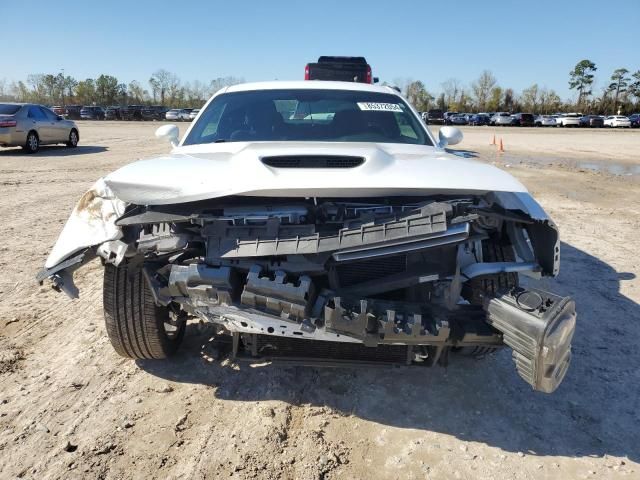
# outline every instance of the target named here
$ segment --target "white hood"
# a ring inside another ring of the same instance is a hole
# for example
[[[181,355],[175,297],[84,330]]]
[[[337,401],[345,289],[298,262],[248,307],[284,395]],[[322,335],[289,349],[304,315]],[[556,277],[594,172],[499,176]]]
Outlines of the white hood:
[[[115,251],[122,233],[115,223],[116,218],[123,213],[127,203],[142,205],[174,204],[233,195],[281,197],[350,197],[452,194],[492,194],[500,203],[511,208],[533,213],[534,218],[546,218],[546,214],[530,196],[523,185],[506,172],[487,164],[450,154],[438,148],[414,145],[357,143],[258,142],[197,145],[177,148],[169,155],[132,163],[99,180],[76,206],[46,262],[45,267],[52,268],[71,255],[90,246],[104,245]],[[280,155],[343,155],[364,157],[365,161],[359,167],[338,169],[274,168],[262,163],[260,158]]]
[[[188,202],[231,195],[309,197],[332,196],[347,197],[482,193],[493,191],[512,192],[526,192],[526,188],[509,174],[495,167],[470,159],[459,157],[430,146],[398,144],[289,142],[284,143],[268,142],[235,142],[178,147],[169,155],[131,163],[105,177],[105,181],[117,198],[129,203],[151,205]],[[342,155],[363,157],[365,161],[360,167],[340,169],[274,168],[262,163],[260,158],[281,155]]]

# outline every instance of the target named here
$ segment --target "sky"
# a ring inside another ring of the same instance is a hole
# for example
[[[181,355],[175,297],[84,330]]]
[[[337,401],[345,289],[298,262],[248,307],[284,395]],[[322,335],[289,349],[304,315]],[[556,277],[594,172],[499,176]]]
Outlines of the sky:
[[[457,1],[323,0],[319,1],[237,0],[215,1],[195,0],[169,1],[127,0],[32,0],[28,2],[0,0],[0,21],[3,43],[0,65],[0,80],[24,80],[29,73],[56,73],[61,70],[79,80],[110,73],[126,84],[135,79],[145,84],[152,73],[161,67],[178,75],[182,81],[208,81],[216,77],[235,76],[249,81],[303,79],[304,65],[322,55],[365,56],[380,81],[403,79],[421,80],[429,91],[438,94],[444,81],[454,77],[467,86],[486,69],[492,71],[501,86],[520,91],[534,83],[554,89],[565,99],[574,96],[568,87],[568,75],[577,62],[587,57],[598,65],[594,93],[606,86],[613,70],[622,66],[633,72],[640,69],[640,0],[596,1]]]

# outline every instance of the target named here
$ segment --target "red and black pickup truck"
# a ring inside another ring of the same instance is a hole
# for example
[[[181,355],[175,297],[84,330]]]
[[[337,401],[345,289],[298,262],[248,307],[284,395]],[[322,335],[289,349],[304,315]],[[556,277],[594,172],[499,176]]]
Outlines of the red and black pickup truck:
[[[305,80],[319,80],[342,81],[366,83],[375,83],[379,80],[373,77],[371,67],[364,57],[326,56],[321,56],[316,63],[310,63],[305,66]]]

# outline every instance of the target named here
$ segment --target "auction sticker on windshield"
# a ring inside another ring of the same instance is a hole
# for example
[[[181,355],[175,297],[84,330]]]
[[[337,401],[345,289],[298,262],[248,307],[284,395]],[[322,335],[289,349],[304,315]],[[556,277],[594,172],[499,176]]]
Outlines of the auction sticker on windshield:
[[[360,110],[367,111],[384,111],[399,112],[403,112],[402,108],[398,104],[388,103],[366,102],[358,102],[357,104]]]

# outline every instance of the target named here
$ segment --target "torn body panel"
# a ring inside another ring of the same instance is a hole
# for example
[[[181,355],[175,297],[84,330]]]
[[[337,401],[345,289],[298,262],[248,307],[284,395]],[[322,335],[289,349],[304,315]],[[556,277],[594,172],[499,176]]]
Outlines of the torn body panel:
[[[72,212],[45,263],[45,269],[51,269],[75,253],[90,247],[97,247],[109,242],[119,240],[122,236],[122,231],[116,224],[116,219],[125,212],[126,203],[115,196],[104,180],[100,179],[94,184],[92,188],[83,195]]]

